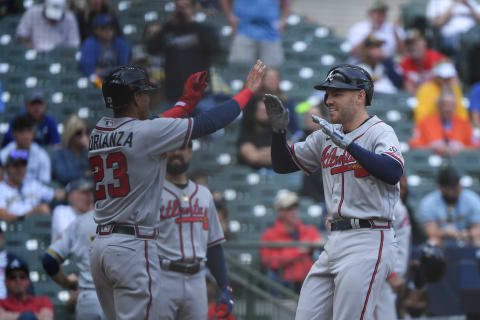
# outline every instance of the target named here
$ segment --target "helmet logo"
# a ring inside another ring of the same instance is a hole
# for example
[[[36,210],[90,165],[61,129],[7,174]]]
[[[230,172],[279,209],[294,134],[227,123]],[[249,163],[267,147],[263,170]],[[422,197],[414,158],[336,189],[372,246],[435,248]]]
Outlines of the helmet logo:
[[[331,71],[327,76],[327,79],[326,80],[330,82],[331,82],[333,81],[333,77],[335,70]]]

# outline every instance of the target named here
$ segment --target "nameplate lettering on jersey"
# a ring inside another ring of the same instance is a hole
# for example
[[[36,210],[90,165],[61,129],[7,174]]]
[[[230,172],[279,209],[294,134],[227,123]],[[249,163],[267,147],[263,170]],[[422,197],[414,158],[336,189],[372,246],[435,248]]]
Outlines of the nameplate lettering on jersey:
[[[114,131],[112,132],[96,133],[93,135],[91,135],[89,143],[89,150],[95,150],[108,148],[115,147],[124,147],[122,146],[132,147],[133,137],[133,132],[127,133],[127,134],[123,131]]]
[[[198,198],[193,207],[180,207],[178,200],[169,200],[167,206],[160,206],[160,219],[163,220],[177,217],[185,215],[198,216],[206,216],[207,208],[200,207],[198,204]]]
[[[369,173],[357,162],[353,156],[345,150],[341,155],[337,155],[338,147],[332,147],[332,145],[327,145],[323,151],[321,159],[322,167],[326,169],[331,168],[330,172],[332,176],[333,175],[343,173],[354,170],[354,176],[358,178],[369,176]]]

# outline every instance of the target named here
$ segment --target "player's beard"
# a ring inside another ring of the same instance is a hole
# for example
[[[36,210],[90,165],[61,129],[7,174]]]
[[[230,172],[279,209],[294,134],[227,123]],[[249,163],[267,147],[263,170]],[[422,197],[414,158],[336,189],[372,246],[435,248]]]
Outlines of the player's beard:
[[[166,170],[168,174],[174,176],[179,175],[184,173],[188,170],[189,164],[189,163],[179,159],[180,164],[175,164],[171,162],[172,161],[167,162],[167,165]]]

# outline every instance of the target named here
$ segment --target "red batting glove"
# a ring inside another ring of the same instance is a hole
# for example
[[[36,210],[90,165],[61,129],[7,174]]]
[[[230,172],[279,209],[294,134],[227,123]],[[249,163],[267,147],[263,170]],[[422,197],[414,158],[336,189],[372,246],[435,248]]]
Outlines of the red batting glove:
[[[220,296],[217,300],[216,303],[215,313],[217,318],[222,319],[227,318],[231,313],[233,309],[232,290],[232,288],[228,285],[227,285],[222,288]]]
[[[184,93],[182,97],[177,101],[174,107],[168,110],[162,114],[162,116],[172,118],[182,118],[190,114],[193,110],[196,105],[201,99],[208,84],[206,81],[208,74],[205,70],[201,72],[198,72],[191,75],[189,77],[186,81],[184,87]]]

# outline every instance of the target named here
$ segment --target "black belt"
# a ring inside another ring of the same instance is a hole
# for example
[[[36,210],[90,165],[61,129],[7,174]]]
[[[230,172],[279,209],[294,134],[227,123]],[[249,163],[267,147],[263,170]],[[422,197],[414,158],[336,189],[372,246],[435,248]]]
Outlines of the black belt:
[[[386,225],[376,225],[375,223],[368,220],[362,219],[345,219],[343,220],[335,221],[331,223],[331,231],[342,231],[346,230],[362,228],[383,229],[390,229],[391,225],[391,222],[387,221],[383,222],[388,224]]]
[[[116,233],[136,236],[135,228],[133,226],[123,225],[114,225],[112,229],[109,231],[105,234]],[[98,227],[97,225],[97,229],[96,233],[99,234],[103,233],[99,230],[101,229],[100,224]]]
[[[168,262],[170,263],[161,263],[162,268],[171,271],[188,274],[192,275],[197,273],[200,271],[201,267],[201,263],[199,262],[192,263],[188,263],[173,261]]]

